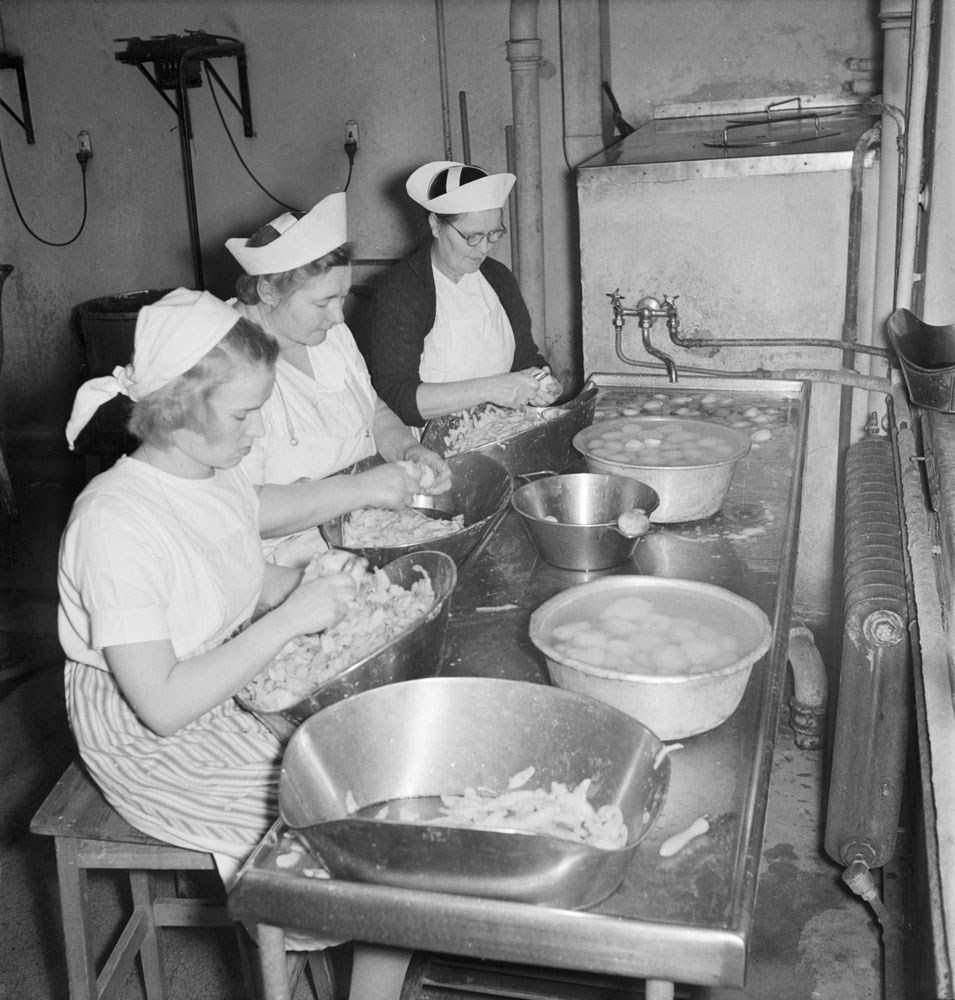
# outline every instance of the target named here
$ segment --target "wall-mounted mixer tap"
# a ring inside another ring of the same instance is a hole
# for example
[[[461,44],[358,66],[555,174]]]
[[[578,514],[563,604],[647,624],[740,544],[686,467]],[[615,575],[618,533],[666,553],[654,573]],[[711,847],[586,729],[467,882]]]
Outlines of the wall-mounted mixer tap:
[[[679,335],[679,319],[675,303],[677,296],[671,297],[664,295],[662,303],[652,296],[646,296],[640,299],[634,308],[628,308],[623,305],[624,298],[617,288],[613,293],[606,293],[611,300],[615,333],[616,353],[621,360],[629,364],[641,364],[638,360],[627,357],[622,350],[622,334],[626,317],[635,317],[638,321],[645,350],[651,355],[665,363],[669,382],[677,382],[678,376],[676,365],[672,358],[652,345],[649,338],[649,332],[657,318],[665,318],[671,339]]]

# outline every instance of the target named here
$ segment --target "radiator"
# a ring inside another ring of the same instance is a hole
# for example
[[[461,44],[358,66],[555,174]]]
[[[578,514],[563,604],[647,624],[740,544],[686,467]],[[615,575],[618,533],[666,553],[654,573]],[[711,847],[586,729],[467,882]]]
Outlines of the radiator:
[[[825,839],[825,851],[839,864],[879,868],[895,855],[912,698],[905,575],[893,447],[886,438],[873,437],[849,447],[845,466],[843,640],[832,751]]]

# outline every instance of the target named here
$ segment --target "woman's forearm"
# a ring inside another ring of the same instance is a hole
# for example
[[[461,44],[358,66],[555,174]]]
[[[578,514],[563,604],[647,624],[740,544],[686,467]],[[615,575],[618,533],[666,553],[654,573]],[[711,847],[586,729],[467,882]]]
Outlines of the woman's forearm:
[[[387,462],[403,461],[408,449],[418,443],[418,439],[414,434],[388,406],[384,401],[379,399],[376,408],[373,425],[373,431],[376,450]]]
[[[170,640],[154,641],[107,647],[104,652],[110,667],[133,709],[145,725],[161,736],[170,736],[227,700],[244,687],[283,647],[296,633],[281,614],[272,611],[230,641],[192,658],[178,661]]]
[[[259,488],[259,531],[263,538],[279,537],[310,528],[340,516],[363,505],[362,487],[359,478],[349,475],[338,475],[318,480],[305,480],[285,485],[265,484]]]
[[[417,406],[423,418],[431,419],[472,407],[488,400],[488,392],[486,380],[482,378],[471,379],[445,383],[423,382],[417,389]]]

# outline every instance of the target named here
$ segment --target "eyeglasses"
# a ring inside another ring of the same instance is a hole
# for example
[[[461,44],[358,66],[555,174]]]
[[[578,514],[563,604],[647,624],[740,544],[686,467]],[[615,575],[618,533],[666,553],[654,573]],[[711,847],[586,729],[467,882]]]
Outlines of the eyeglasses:
[[[447,225],[451,228],[460,236],[464,239],[469,247],[477,247],[485,240],[490,244],[496,244],[507,232],[506,228],[502,228],[485,233],[477,233],[467,234],[463,233],[448,221]]]

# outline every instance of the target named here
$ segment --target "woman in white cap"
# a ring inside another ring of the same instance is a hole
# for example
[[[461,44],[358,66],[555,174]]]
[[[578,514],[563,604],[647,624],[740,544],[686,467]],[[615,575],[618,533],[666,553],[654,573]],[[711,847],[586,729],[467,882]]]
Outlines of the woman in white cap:
[[[121,393],[135,401],[129,425],[141,445],[90,482],[76,501],[61,541],[59,561],[59,639],[66,656],[66,699],[71,726],[83,761],[110,804],[135,828],[169,843],[214,853],[227,882],[276,818],[281,743],[252,715],[241,710],[232,698],[296,635],[323,630],[340,620],[354,592],[354,580],[343,572],[323,577],[265,563],[257,525],[258,499],[241,462],[262,431],[261,409],[271,390],[277,346],[263,331],[208,293],[177,289],[138,314],[132,364],[80,387],[66,433],[70,445],[101,404]],[[273,608],[232,638],[237,629],[263,608]]]
[[[420,427],[428,420],[486,402],[513,408],[526,404],[545,407],[557,399],[563,387],[551,376],[532,336],[530,316],[513,273],[487,254],[506,233],[502,209],[516,178],[511,173],[489,174],[479,168],[452,161],[435,161],[415,170],[405,184],[410,198],[427,210],[431,240],[384,275],[373,299],[371,314],[371,364],[376,390],[406,424]]]
[[[323,199],[306,214],[285,213],[247,239],[231,238],[225,245],[245,271],[236,283],[237,299],[231,303],[240,314],[256,322],[279,343],[275,391],[263,410],[265,434],[254,446],[245,466],[259,489],[261,529],[270,558],[295,566],[324,544],[314,526],[362,506],[402,507],[418,492],[439,492],[450,486],[450,472],[441,457],[425,447],[376,394],[363,358],[344,320],[343,305],[351,284],[351,248],[347,241],[346,196],[338,192]],[[332,476],[353,463],[377,453],[388,463],[356,475]]]

